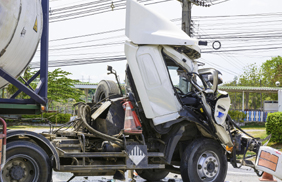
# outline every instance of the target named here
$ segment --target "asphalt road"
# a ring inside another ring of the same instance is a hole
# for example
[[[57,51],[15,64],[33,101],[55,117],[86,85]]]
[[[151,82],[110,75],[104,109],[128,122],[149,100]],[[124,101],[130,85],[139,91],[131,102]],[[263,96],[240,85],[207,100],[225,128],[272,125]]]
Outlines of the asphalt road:
[[[260,182],[258,177],[255,172],[251,169],[250,168],[244,167],[240,169],[235,169],[230,165],[228,165],[228,169],[227,176],[225,180],[225,182]],[[101,176],[97,177],[88,177],[88,180],[83,177],[78,177],[74,178],[71,182],[103,182],[114,181],[111,176]],[[70,173],[64,173],[54,172],[53,175],[53,181],[56,182],[66,182],[73,175]],[[176,182],[182,182],[181,176],[177,174],[170,173],[167,178],[162,181],[165,182],[169,180],[170,179],[175,179]],[[136,179],[137,182],[144,182],[146,181],[141,179],[143,178],[138,177]],[[130,179],[126,178],[126,181],[130,181]],[[278,182],[282,182],[281,180],[277,180]],[[118,180],[115,181],[118,182]]]

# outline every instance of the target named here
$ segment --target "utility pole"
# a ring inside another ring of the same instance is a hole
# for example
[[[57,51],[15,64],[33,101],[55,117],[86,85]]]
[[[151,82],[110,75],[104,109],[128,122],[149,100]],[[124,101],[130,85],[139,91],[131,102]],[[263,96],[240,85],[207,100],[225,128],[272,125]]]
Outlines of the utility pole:
[[[242,110],[244,113],[244,92],[243,90],[242,97]]]
[[[261,105],[260,106],[262,112],[263,108],[262,110],[263,106],[262,97],[262,92],[260,93],[260,97],[261,103],[260,101]],[[262,86],[261,81],[260,79],[260,88]]]
[[[188,34],[190,37],[191,35],[191,14],[192,2],[191,4],[190,0],[182,0],[182,30]]]

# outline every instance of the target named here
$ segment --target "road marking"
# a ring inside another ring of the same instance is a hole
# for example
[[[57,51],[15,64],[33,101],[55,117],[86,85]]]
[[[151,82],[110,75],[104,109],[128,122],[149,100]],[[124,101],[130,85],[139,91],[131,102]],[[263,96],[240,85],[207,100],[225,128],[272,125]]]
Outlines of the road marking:
[[[238,172],[234,172],[230,171],[228,172],[226,173],[228,174],[232,174],[243,175],[247,175],[258,176],[254,173],[248,173]]]

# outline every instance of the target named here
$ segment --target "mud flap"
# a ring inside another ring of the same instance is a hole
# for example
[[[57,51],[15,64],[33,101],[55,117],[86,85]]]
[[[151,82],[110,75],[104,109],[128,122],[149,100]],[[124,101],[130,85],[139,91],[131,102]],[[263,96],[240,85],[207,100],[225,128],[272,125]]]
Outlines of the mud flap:
[[[164,169],[166,165],[162,164],[149,164],[148,161],[149,161],[148,158],[151,157],[163,157],[163,154],[152,152],[154,153],[147,152],[147,145],[126,145],[126,151],[127,155],[126,160],[127,169]]]
[[[148,164],[148,158],[147,149],[147,145],[127,145],[126,147],[126,151],[128,155],[126,163],[128,169],[141,169],[145,167],[146,168]]]

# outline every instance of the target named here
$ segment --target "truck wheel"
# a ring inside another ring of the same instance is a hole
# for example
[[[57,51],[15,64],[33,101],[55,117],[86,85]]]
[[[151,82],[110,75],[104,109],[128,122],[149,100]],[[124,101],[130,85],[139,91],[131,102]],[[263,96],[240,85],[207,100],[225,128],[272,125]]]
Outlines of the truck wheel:
[[[114,81],[110,80],[103,80],[101,81],[100,81],[95,92],[94,98],[94,102],[96,103],[100,101],[105,98],[112,96],[119,95],[120,93],[120,91],[117,85]]]
[[[183,181],[188,182],[223,182],[226,177],[227,171],[227,159],[225,155],[224,151],[222,147],[219,143],[214,140],[210,139],[197,139],[187,146],[182,156],[180,170]]]
[[[136,169],[137,174],[144,179],[150,181],[158,181],[165,178],[168,174],[169,172],[163,169],[143,169],[139,170],[141,169],[137,170]]]
[[[2,170],[2,177],[1,181],[4,182],[16,181],[25,182],[39,182],[37,181],[46,182],[52,182],[52,172],[50,159],[43,149],[36,145],[30,142],[26,141],[13,141],[15,142],[8,143],[6,151],[7,156],[7,160],[5,165]]]

